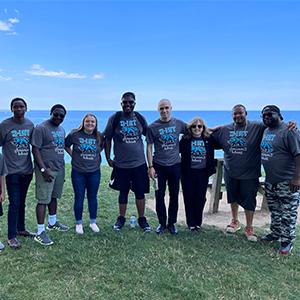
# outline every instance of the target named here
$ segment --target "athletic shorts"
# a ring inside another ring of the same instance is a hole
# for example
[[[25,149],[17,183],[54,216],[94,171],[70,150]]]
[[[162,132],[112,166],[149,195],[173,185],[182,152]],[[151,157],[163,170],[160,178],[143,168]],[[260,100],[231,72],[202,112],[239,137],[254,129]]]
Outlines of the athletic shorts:
[[[52,198],[61,198],[63,189],[65,174],[65,169],[63,168],[62,170],[56,171],[51,171],[51,175],[55,178],[50,182],[45,181],[43,176],[41,172],[38,167],[35,167],[35,174],[36,196],[36,200],[37,198],[39,204],[48,204],[50,203]]]
[[[112,171],[111,178],[109,185],[111,188],[119,191],[123,193],[128,193],[131,189],[135,194],[137,199],[143,199],[145,193],[149,193],[149,184],[148,169],[146,164],[133,168],[121,168],[114,166]]]
[[[256,198],[259,185],[259,178],[252,179],[248,179],[242,180],[230,177],[226,171],[224,173],[224,177],[227,193],[227,197],[228,203],[232,203],[236,202],[245,209],[251,211],[255,211],[256,205]]]

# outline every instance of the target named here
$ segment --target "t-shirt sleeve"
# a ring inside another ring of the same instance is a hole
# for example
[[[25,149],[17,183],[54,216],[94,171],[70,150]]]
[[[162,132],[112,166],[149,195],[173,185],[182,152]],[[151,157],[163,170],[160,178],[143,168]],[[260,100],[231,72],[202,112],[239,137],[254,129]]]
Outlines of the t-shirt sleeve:
[[[106,139],[111,140],[113,136],[113,119],[114,119],[116,115],[114,113],[114,115],[110,117],[107,123],[106,127],[103,132],[103,137]]]
[[[67,136],[65,140],[65,146],[69,148],[73,145],[73,138],[74,132],[72,132],[74,131],[70,132]]]
[[[153,144],[154,140],[154,137],[153,132],[151,127],[148,127],[146,137],[146,142],[149,144]]]
[[[221,129],[222,127],[216,130],[210,135],[213,148],[216,149],[222,149],[221,142],[220,144],[221,136],[221,131],[222,133]]]
[[[38,126],[33,129],[32,138],[31,142],[33,146],[40,148],[41,148],[41,147],[43,143],[43,136],[42,127]]]
[[[300,132],[297,130],[288,130],[287,128],[287,142],[289,150],[293,157],[300,155]]]

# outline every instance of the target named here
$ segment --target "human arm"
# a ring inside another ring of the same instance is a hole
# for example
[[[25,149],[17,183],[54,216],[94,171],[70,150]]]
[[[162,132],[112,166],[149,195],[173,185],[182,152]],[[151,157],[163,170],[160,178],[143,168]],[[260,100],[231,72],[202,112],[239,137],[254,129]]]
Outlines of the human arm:
[[[0,199],[0,203],[4,202],[5,198],[5,189],[4,176],[1,176],[1,188]]]
[[[65,146],[65,148],[64,148],[66,152],[70,155],[71,158],[72,156],[72,149],[69,147]]]
[[[34,156],[35,161],[40,170],[44,169],[44,172],[41,172],[43,177],[45,181],[50,182],[54,179],[52,175],[51,176],[50,168],[46,168],[45,164],[44,163],[41,155],[40,150],[37,146],[32,146],[32,152]]]
[[[152,152],[153,144],[147,143],[147,148],[146,153],[148,164],[148,174],[150,178],[154,179],[156,176],[156,172],[153,166],[153,161]]]
[[[108,163],[108,164],[111,168],[112,166],[113,168],[114,162],[110,157],[111,151],[111,140],[106,140],[105,143],[105,153],[106,159]]]

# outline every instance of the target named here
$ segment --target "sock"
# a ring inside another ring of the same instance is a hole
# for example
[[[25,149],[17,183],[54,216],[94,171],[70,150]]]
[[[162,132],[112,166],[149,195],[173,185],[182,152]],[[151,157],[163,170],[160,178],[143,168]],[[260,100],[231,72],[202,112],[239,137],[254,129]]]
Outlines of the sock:
[[[56,221],[56,214],[52,215],[49,215],[48,218],[48,223],[52,226],[56,223],[57,219]]]
[[[38,235],[42,233],[44,230],[45,232],[45,225],[43,224],[38,224],[38,229],[37,233]]]

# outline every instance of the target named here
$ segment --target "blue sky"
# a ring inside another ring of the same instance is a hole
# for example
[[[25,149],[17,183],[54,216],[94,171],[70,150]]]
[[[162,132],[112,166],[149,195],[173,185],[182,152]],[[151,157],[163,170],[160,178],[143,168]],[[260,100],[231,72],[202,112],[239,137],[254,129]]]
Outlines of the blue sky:
[[[300,110],[300,1],[85,1],[28,1],[0,1],[0,109],[7,109],[12,98],[18,96],[24,97],[27,101],[30,109],[47,109],[53,104],[59,102],[64,104],[70,109],[105,110],[120,109],[120,95],[126,91],[134,91],[137,96],[137,110],[155,110],[159,99],[168,98],[172,101],[174,110],[230,110],[235,103],[243,103],[250,109],[259,109],[266,104],[276,104],[285,110]]]

